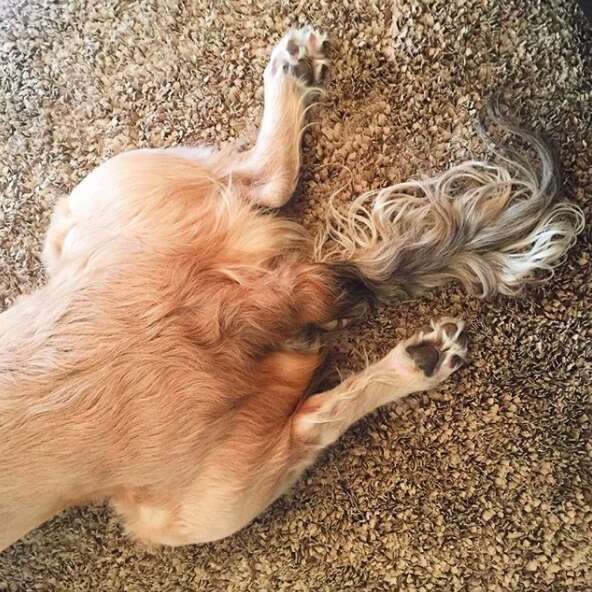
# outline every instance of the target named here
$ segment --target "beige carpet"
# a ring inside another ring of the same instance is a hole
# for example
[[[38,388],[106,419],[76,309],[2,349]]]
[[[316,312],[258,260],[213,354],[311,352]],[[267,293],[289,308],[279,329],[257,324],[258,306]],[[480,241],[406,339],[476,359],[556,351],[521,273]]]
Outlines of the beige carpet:
[[[341,187],[343,201],[363,190],[447,166],[478,148],[472,126],[474,112],[489,89],[507,83],[515,110],[533,126],[547,130],[560,149],[567,176],[566,195],[583,205],[592,221],[592,153],[591,34],[573,0],[477,0],[304,0],[299,2],[251,0],[170,0],[66,2],[3,0],[0,11],[0,306],[44,281],[38,252],[53,202],[100,162],[125,148],[249,137],[261,111],[261,75],[270,47],[289,25],[310,22],[331,33],[334,44],[333,78],[326,99],[306,137],[303,181],[290,211],[314,231],[323,218],[328,196]],[[549,285],[528,291],[521,299],[466,300],[456,287],[381,311],[379,317],[347,332],[338,340],[339,363],[344,369],[362,364],[362,347],[373,358],[428,318],[445,313],[464,315],[470,322],[472,364],[432,397],[418,396],[399,408],[381,410],[352,429],[290,494],[243,532],[218,544],[152,552],[133,546],[107,508],[96,507],[73,510],[45,525],[0,556],[0,590],[169,591],[495,591],[592,591],[592,316],[591,237],[588,231]]]

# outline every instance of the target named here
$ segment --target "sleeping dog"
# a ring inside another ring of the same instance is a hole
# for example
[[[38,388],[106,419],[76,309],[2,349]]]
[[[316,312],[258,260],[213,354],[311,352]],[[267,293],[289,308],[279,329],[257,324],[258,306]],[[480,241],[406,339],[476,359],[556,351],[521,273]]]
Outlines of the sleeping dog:
[[[49,278],[47,285],[24,297],[0,316],[0,550],[68,506],[108,498],[134,537],[153,544],[180,545],[217,540],[241,529],[294,483],[319,454],[364,414],[409,394],[436,388],[464,363],[467,348],[461,319],[439,318],[396,346],[382,359],[326,392],[311,392],[323,355],[319,336],[364,314],[374,302],[388,301],[401,291],[414,294],[454,279],[477,295],[512,294],[560,261],[582,227],[583,216],[576,206],[555,200],[559,190],[556,162],[541,139],[504,119],[493,103],[488,118],[528,142],[538,153],[538,172],[513,153],[498,154],[493,162],[467,161],[431,179],[403,183],[361,196],[344,212],[332,207],[325,231],[315,241],[300,225],[273,212],[289,200],[298,178],[300,141],[307,111],[327,73],[326,37],[309,27],[289,32],[273,50],[264,74],[264,112],[257,141],[250,150],[215,150],[209,147],[138,150],[118,155],[91,173],[55,209],[42,254]]]

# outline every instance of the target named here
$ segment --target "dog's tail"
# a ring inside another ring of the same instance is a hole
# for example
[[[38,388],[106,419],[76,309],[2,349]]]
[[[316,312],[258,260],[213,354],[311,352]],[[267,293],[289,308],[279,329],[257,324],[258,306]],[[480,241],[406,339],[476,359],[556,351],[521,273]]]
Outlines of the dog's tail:
[[[498,101],[492,101],[481,119],[481,135],[491,142],[482,125],[485,114],[500,128],[517,136],[536,150],[540,164],[538,174],[530,162],[516,152],[494,148],[495,162],[467,161],[433,178],[402,183],[360,196],[344,213],[332,206],[326,229],[316,241],[315,255],[318,261],[337,265],[356,273],[380,300],[386,300],[399,293],[416,294],[456,278],[469,293],[486,296],[497,292],[510,295],[518,293],[525,283],[550,274],[576,240],[584,225],[584,215],[577,205],[555,199],[560,189],[559,165],[549,146],[535,134],[522,129],[500,115]]]

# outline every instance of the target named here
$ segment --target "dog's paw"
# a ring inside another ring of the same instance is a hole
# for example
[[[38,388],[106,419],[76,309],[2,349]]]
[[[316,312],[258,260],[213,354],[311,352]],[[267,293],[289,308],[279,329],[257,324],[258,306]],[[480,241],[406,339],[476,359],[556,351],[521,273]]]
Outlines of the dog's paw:
[[[412,359],[416,366],[426,377],[439,383],[444,380],[451,374],[465,363],[467,351],[466,344],[466,337],[463,333],[464,321],[445,317],[436,322],[433,321],[405,342],[405,352]]]
[[[441,383],[465,363],[467,354],[466,337],[463,333],[464,321],[445,317],[423,328],[408,339],[398,344],[396,348],[387,356],[389,366],[416,380],[418,388],[425,389],[431,388]]]
[[[318,86],[326,80],[328,72],[328,61],[327,57],[328,43],[326,35],[317,31],[309,26],[300,29],[290,30],[274,48],[269,64],[266,70],[266,75],[272,76],[281,75],[289,76],[301,82],[307,86]]]

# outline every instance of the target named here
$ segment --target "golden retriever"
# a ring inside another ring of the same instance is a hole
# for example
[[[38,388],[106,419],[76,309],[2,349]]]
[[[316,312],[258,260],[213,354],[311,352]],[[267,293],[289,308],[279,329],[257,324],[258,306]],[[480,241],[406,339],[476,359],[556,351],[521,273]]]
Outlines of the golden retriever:
[[[264,74],[265,103],[260,132],[253,149],[242,151],[189,148],[138,150],[116,156],[91,173],[55,208],[43,254],[49,278],[47,285],[20,300],[0,316],[0,550],[68,506],[100,498],[109,498],[133,536],[151,543],[173,545],[200,543],[225,537],[242,528],[292,485],[322,450],[366,413],[411,393],[435,388],[461,365],[466,354],[462,320],[440,318],[398,345],[383,359],[329,391],[310,395],[310,386],[323,358],[318,335],[362,314],[374,300],[388,300],[400,289],[412,294],[456,278],[469,292],[514,294],[539,270],[550,270],[573,243],[584,222],[578,207],[554,200],[559,189],[553,157],[543,141],[503,120],[494,106],[488,115],[538,150],[539,174],[520,159],[499,154],[494,163],[469,160],[432,179],[402,183],[358,198],[346,212],[332,208],[325,232],[314,242],[298,224],[269,211],[288,202],[299,173],[299,146],[307,109],[327,72],[326,37],[309,27],[291,31],[276,45]]]

